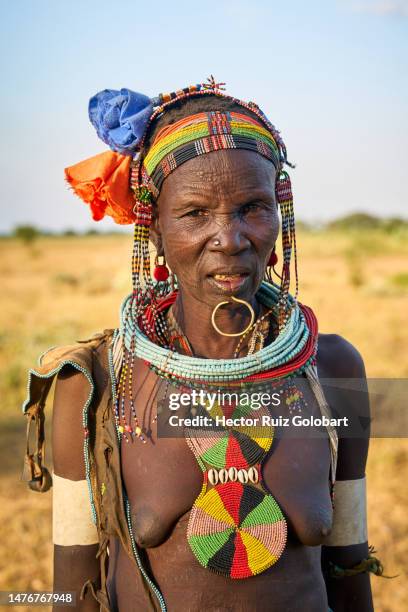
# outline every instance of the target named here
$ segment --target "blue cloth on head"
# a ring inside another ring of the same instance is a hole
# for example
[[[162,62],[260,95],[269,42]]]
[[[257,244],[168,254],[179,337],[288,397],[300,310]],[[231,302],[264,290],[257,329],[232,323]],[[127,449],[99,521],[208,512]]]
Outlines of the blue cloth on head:
[[[153,104],[151,99],[143,94],[123,88],[119,91],[108,89],[99,92],[89,100],[89,117],[99,136],[111,149],[117,152],[130,155],[137,151],[149,120],[153,111]]]

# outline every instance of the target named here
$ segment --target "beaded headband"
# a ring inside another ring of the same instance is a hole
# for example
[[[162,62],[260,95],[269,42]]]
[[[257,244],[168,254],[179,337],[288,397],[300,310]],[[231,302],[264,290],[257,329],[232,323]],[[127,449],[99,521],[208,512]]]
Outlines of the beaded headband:
[[[183,163],[195,157],[214,151],[225,149],[245,149],[254,151],[265,157],[273,163],[277,170],[280,165],[279,149],[271,133],[258,121],[240,113],[232,112],[210,111],[188,116],[162,129],[155,139],[143,161],[143,172],[148,186],[154,197],[158,197],[164,179],[174,170]]]

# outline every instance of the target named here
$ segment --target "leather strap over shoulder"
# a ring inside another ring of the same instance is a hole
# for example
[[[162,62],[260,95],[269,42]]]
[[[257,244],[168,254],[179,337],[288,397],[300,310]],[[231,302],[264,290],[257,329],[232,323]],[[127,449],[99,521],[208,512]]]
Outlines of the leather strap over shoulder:
[[[28,370],[28,395],[23,405],[22,409],[27,418],[26,443],[26,450],[23,471],[21,479],[28,482],[30,489],[39,492],[46,492],[52,485],[52,479],[48,470],[43,464],[45,457],[45,419],[44,410],[47,398],[55,378],[64,366],[70,365],[80,371],[92,382],[93,352],[99,345],[109,339],[113,335],[113,330],[108,329],[85,340],[80,340],[76,344],[51,348],[40,356],[38,368]],[[31,428],[35,425],[35,450],[30,449]]]

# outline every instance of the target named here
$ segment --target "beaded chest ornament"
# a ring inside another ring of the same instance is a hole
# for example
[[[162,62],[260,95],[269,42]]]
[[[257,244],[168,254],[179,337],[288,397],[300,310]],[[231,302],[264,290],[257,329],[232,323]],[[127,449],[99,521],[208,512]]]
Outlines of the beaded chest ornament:
[[[287,531],[286,522],[277,502],[262,486],[261,464],[271,447],[273,438],[273,428],[266,428],[260,425],[261,419],[269,413],[265,408],[254,412],[250,405],[240,403],[227,405],[216,404],[210,409],[204,404],[204,412],[214,420],[220,417],[239,422],[242,418],[244,425],[230,428],[218,426],[213,430],[186,429],[186,439],[203,472],[203,484],[201,492],[193,506],[188,523],[187,538],[194,555],[203,566],[234,579],[246,578],[263,572],[277,561],[285,548]],[[255,426],[245,425],[246,419],[256,416]]]

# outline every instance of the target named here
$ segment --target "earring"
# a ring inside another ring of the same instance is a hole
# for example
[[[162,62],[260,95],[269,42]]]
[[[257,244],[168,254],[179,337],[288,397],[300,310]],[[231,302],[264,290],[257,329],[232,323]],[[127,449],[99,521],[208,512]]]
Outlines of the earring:
[[[155,280],[159,282],[163,282],[167,280],[169,276],[169,270],[166,264],[165,255],[157,255],[155,259],[155,267],[153,273]],[[160,258],[162,258],[162,262],[160,264]]]
[[[280,274],[276,271],[275,266],[277,264],[278,260],[278,256],[276,252],[276,246],[274,246],[270,256],[267,262],[265,272],[265,280],[269,283],[274,285],[274,281],[272,271],[280,280],[281,278]]]
[[[277,248],[274,246],[271,254],[268,261],[267,266],[269,267],[273,267],[277,264],[278,260],[278,256],[275,249]]]

